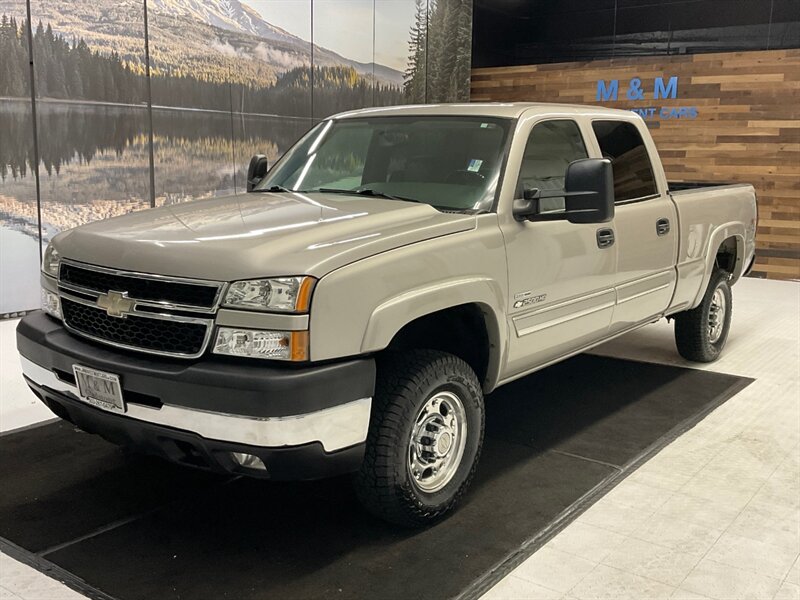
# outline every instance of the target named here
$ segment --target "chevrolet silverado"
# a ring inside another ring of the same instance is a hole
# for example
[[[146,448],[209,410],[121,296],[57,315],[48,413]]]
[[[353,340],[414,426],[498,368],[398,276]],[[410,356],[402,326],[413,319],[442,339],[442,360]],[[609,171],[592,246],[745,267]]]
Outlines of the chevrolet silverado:
[[[677,350],[689,361],[715,360],[726,343],[732,315],[731,287],[753,264],[757,213],[752,185],[668,184],[653,141],[641,117],[629,111],[550,104],[463,104],[366,109],[333,116],[317,124],[269,170],[262,154],[251,160],[246,193],[152,209],[78,227],[57,235],[45,251],[41,276],[43,309],[23,318],[16,331],[24,375],[33,392],[59,417],[111,441],[194,467],[272,479],[312,479],[351,472],[358,497],[370,512],[404,526],[422,526],[446,515],[466,492],[478,464],[484,433],[484,396],[506,383],[664,317],[674,319]]]

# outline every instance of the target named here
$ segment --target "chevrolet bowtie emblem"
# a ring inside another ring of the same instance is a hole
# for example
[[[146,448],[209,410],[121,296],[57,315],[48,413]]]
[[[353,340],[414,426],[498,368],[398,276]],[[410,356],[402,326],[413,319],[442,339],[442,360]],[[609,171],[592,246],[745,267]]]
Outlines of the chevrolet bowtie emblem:
[[[97,306],[106,310],[107,314],[112,317],[122,318],[126,318],[128,314],[134,309],[135,302],[127,297],[127,292],[110,291],[106,294],[101,294],[97,299]]]

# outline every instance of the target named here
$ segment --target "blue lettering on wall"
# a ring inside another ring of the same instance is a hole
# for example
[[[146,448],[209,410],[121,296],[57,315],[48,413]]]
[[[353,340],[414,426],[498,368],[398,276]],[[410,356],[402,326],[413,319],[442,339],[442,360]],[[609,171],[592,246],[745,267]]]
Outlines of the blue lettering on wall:
[[[630,110],[645,119],[655,117],[658,109],[655,107],[647,107],[643,108],[634,108]]]
[[[663,78],[659,77],[655,78],[654,87],[654,99],[665,98],[677,98],[678,80],[677,75],[669,78],[668,84],[665,87]]]
[[[638,107],[630,109],[645,119],[697,119],[698,111],[696,106],[673,107]],[[652,93],[653,99],[675,99],[678,95],[679,78],[675,76],[660,76],[654,78]],[[619,92],[619,79],[605,80],[601,79],[597,81],[596,101],[617,101]],[[625,96],[628,100],[639,101],[647,98],[648,90],[643,87],[641,77],[632,77],[629,81]]]
[[[618,97],[618,88],[619,80],[611,80],[607,86],[605,80],[598,80],[597,85],[596,101],[607,101],[612,100],[616,101]]]
[[[628,90],[626,95],[629,100],[639,100],[643,99],[644,95],[644,91],[641,87],[641,78],[635,77],[630,80]]]
[[[697,107],[663,107],[660,112],[661,119],[695,119],[697,116]]]

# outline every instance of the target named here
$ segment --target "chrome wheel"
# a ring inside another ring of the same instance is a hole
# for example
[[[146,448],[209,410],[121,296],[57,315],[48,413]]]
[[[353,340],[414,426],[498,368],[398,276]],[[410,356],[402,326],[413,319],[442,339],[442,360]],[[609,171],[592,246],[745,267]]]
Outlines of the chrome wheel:
[[[454,476],[461,462],[464,452],[467,436],[467,424],[466,413],[462,402],[457,395],[449,391],[441,391],[436,393],[424,403],[415,418],[408,449],[407,463],[411,480],[419,490],[428,493],[433,493],[443,488]]]
[[[713,295],[709,309],[708,328],[708,341],[713,344],[719,340],[723,333],[726,316],[727,304],[724,292],[721,287],[717,287]]]

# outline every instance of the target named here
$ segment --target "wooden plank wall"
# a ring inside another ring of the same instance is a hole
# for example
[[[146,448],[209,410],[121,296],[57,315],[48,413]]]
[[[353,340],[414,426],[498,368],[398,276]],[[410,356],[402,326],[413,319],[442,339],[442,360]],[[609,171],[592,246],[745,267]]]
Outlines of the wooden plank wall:
[[[750,182],[757,190],[760,217],[757,238],[758,255],[753,275],[781,279],[800,279],[800,49],[704,54],[675,57],[643,57],[585,62],[477,69],[472,70],[472,101],[530,101],[596,104],[617,108],[656,107],[697,107],[697,118],[646,118],[662,157],[668,179],[676,181]],[[654,79],[662,76],[665,85],[672,76],[679,77],[676,99],[653,99]],[[597,81],[619,79],[618,101],[597,101]],[[628,100],[629,81],[635,76],[641,79],[645,97],[641,100]]]

